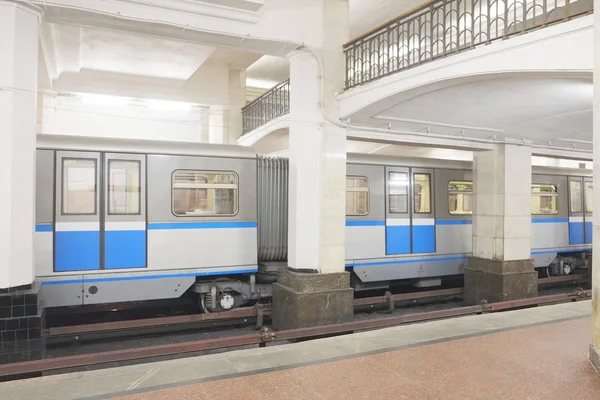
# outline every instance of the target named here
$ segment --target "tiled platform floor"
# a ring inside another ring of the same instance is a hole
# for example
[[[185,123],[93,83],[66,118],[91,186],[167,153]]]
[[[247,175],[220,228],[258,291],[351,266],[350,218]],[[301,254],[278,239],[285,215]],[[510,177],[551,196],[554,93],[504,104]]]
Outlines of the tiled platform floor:
[[[592,369],[586,357],[590,324],[589,317],[569,321],[444,342],[316,365],[216,381],[122,397],[118,400],[227,399],[459,399],[570,399],[587,400],[600,399],[600,377]]]
[[[593,400],[600,399],[600,376],[594,371],[586,357],[590,336],[590,302],[586,301],[510,312],[452,319],[398,327],[288,345],[246,350],[163,362],[54,376],[0,384],[0,399],[125,399],[129,400],[240,399],[508,399]]]

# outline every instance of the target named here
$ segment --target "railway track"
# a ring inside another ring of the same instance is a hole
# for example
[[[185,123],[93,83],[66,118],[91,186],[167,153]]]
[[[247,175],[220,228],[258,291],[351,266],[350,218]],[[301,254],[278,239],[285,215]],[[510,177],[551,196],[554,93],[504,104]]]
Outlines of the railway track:
[[[274,332],[264,327],[251,333],[203,340],[195,340],[184,342],[75,355],[19,363],[0,365],[0,379],[15,378],[66,369],[95,366],[108,363],[115,363],[159,357],[172,356],[210,350],[252,345],[264,346],[278,342],[308,339],[328,335],[337,335],[366,330],[453,317],[499,312],[513,309],[589,299],[592,291],[577,290],[572,292],[547,295],[534,298],[471,306],[456,307],[447,309],[385,316],[339,324]],[[169,317],[158,319],[113,322],[94,326],[85,326],[54,328],[53,335],[67,334],[67,328],[70,335],[78,329],[90,331],[101,326],[106,331],[130,328],[132,323],[140,323],[146,327],[154,327],[160,324],[185,324],[227,318],[259,317],[258,307],[240,309],[225,313]],[[415,293],[421,298],[458,295],[462,289],[446,289],[442,290]],[[395,302],[408,299],[408,294],[369,298],[381,304],[390,301],[390,296]],[[368,305],[367,299],[356,299],[355,304]],[[263,309],[263,316],[269,313]]]
[[[235,324],[255,324],[257,329],[263,328],[264,319],[270,317],[270,304],[258,304],[253,307],[246,307],[224,312],[180,315],[167,317],[160,317],[140,319],[54,327],[45,330],[45,336],[49,344],[55,344],[73,341],[92,340],[100,338],[121,337],[143,334],[144,332],[165,333],[186,329],[194,329],[214,327]],[[404,302],[415,302],[422,300],[446,298],[462,296],[463,288],[454,288],[398,294],[388,292],[381,296],[354,298],[354,306],[356,310],[374,309],[385,307],[389,313],[394,310],[396,304]],[[538,282],[540,286],[559,284],[579,283],[587,279],[586,274],[544,278],[540,278]]]

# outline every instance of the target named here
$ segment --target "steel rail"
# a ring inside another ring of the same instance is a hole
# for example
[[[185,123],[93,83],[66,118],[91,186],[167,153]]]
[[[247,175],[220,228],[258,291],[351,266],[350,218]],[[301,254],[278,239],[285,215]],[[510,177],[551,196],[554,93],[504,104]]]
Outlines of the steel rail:
[[[503,311],[511,309],[583,299],[587,299],[592,295],[590,290],[581,290],[571,293],[566,293],[516,300],[419,313],[387,317],[332,325],[328,325],[275,332],[264,329],[252,334],[174,344],[154,346],[56,358],[0,365],[0,377],[17,376],[70,368],[141,359],[161,356],[165,356],[196,352],[205,350],[252,345],[265,345],[270,342],[307,338],[324,335],[339,334],[357,331],[380,328],[410,323],[462,316],[480,314]]]
[[[46,330],[46,337],[50,339],[67,336],[105,333],[123,330],[138,330],[152,328],[189,325],[206,322],[237,320],[241,318],[251,318],[268,315],[268,308],[263,305],[241,308],[230,311],[215,313],[194,314],[169,317],[148,318],[142,319],[67,326],[53,327]],[[369,306],[375,306],[387,304],[391,311],[394,307],[395,302],[409,301],[442,297],[461,296],[464,290],[460,288],[453,288],[391,295],[388,291],[385,295],[354,299],[354,308]],[[584,281],[588,277],[584,274],[537,279],[540,285],[547,284]],[[259,321],[258,328],[262,327],[262,321]]]

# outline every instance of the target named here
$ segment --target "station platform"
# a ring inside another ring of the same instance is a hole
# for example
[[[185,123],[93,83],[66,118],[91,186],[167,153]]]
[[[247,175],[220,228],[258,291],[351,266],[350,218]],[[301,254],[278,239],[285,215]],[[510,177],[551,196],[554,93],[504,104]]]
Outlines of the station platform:
[[[194,357],[0,383],[0,398],[9,400],[80,399],[125,399],[129,400],[196,399],[503,399],[600,399],[600,378],[586,358],[591,336],[591,300],[507,312],[470,316],[402,326],[284,345],[248,349]]]

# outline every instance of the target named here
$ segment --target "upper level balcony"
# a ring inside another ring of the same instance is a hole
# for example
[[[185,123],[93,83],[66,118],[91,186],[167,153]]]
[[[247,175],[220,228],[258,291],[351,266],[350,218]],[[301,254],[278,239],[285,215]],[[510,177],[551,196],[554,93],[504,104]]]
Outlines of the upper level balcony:
[[[591,154],[591,76],[592,52],[593,0],[433,0],[343,45],[346,62],[345,91],[339,95],[341,118],[351,121],[352,128],[348,129],[348,139],[384,143],[400,143],[444,147],[449,141],[433,139],[440,136],[464,139],[466,145],[454,147],[469,149],[486,148],[482,143],[506,138],[524,140],[555,149],[547,154],[568,156],[569,151],[586,152],[585,159]],[[244,134],[239,143],[250,145],[274,132],[281,137],[289,124],[285,116],[291,106],[287,92],[294,82],[285,81],[244,109]]]
[[[499,40],[522,34],[589,13],[593,11],[593,0],[433,0],[347,43],[344,47],[346,59],[346,90],[413,67]]]

